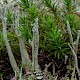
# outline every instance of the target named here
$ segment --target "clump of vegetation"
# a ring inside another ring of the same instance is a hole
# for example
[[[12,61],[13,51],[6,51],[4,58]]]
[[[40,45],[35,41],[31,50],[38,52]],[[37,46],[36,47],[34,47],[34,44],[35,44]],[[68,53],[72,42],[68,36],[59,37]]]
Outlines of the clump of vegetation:
[[[1,3],[0,10],[0,50],[1,54],[0,55],[2,62],[1,61],[2,65],[3,65],[7,57],[9,62],[10,60],[11,68],[9,69],[13,70],[13,73],[15,73],[15,78],[19,77],[20,80],[26,78],[29,80],[33,80],[33,78],[49,79],[50,80],[54,79],[55,80],[63,80],[69,76],[66,76],[68,71],[68,67],[66,66],[71,66],[69,72],[71,71],[73,72],[68,75],[71,75],[72,74],[71,78],[75,77],[76,75],[76,69],[79,77],[78,63],[77,59],[78,61],[77,55],[79,47],[79,39],[80,33],[79,35],[80,26],[80,22],[79,24],[80,19],[79,14],[77,11],[78,4],[78,0],[76,3],[74,0],[64,0],[60,1],[56,0],[52,1],[53,0],[45,0],[34,2],[36,1],[31,0],[9,1],[5,1],[1,0],[0,5]],[[1,71],[5,71],[4,70],[1,66]],[[2,80],[2,76],[1,74],[1,78]],[[5,58],[5,59],[3,58],[4,56]],[[51,73],[48,72],[51,71]],[[61,59],[61,63],[60,61]],[[75,66],[74,64],[75,62]],[[65,70],[64,68],[65,66]],[[50,67],[50,71],[49,69]]]

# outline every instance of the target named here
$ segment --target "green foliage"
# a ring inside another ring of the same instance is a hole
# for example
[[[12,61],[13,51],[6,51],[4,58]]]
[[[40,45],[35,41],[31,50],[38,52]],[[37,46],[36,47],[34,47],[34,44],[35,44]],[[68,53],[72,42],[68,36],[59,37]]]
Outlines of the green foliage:
[[[54,21],[57,26],[59,25],[60,28],[62,24],[61,19],[62,21],[62,15],[61,17],[62,13],[61,15],[61,9],[59,9],[59,4],[58,6],[57,1],[48,0],[44,0],[45,4],[48,8],[49,10],[48,9],[49,14],[53,15],[54,16],[54,20],[56,21]]]
[[[74,4],[73,4],[72,0],[63,0],[64,3],[66,7],[67,12],[74,12],[75,8]]]
[[[25,9],[29,8],[30,5],[29,0],[20,0],[22,3],[22,7]]]
[[[12,17],[11,19],[12,16],[12,12],[11,14],[10,10],[7,10],[7,23],[10,24],[12,23]]]
[[[0,31],[0,50],[4,48],[5,44],[4,46],[5,43],[4,42],[2,31]]]
[[[52,3],[51,5],[52,1],[50,0],[44,0],[46,4],[46,6],[50,7],[51,9],[52,7]]]
[[[72,6],[72,0],[63,0],[66,6]]]
[[[19,28],[22,34],[22,36],[24,36],[26,40],[31,39],[32,39],[32,31],[31,33],[32,29],[32,26],[30,25],[34,23],[34,20],[37,16],[38,18],[38,11],[36,6],[35,5],[31,5],[25,10],[27,10],[24,15],[23,14],[20,18],[20,24]]]
[[[53,3],[52,4],[52,0],[44,0],[45,5],[43,4],[37,7],[35,4],[32,4],[28,1],[30,0],[19,0],[21,1],[20,10],[20,17],[18,29],[21,31],[21,37],[23,37],[25,41],[25,44],[29,45],[28,41],[30,38],[31,40],[33,36],[32,33],[32,26],[31,26],[34,22],[35,18],[39,17],[38,18],[39,22],[39,50],[42,50],[38,53],[42,53],[42,55],[44,54],[43,58],[47,53],[48,57],[53,57],[53,58],[55,62],[55,59],[59,60],[64,59],[66,54],[71,54],[69,47],[67,43],[69,42],[69,35],[67,34],[66,27],[66,20],[68,20],[70,24],[71,29],[74,41],[76,38],[78,28],[79,30],[80,28],[80,18],[74,13],[75,11],[75,7],[73,3],[72,4],[72,0],[63,0],[64,5],[62,9],[63,10],[59,9],[58,10],[59,6],[56,3],[57,0]],[[11,30],[7,30],[8,34],[7,32],[8,40],[9,42],[13,53],[14,53],[16,60],[18,63],[19,64],[21,63],[20,58],[18,58],[21,54],[20,55],[19,45],[18,41],[17,36],[13,30],[13,29]],[[2,55],[6,57],[5,53],[7,53],[5,46],[5,43],[4,43],[2,31],[0,31],[0,50],[3,49],[1,57]],[[11,25],[9,24],[13,24],[12,19],[14,19],[14,16],[12,16],[12,11],[11,13],[9,9],[7,12],[7,26],[8,24],[11,28]],[[22,75],[22,71],[20,69],[20,74],[19,78],[22,80],[24,79]],[[26,80],[33,80],[31,75],[30,75],[28,76],[27,76]],[[31,45],[30,48],[27,49],[29,52],[31,56]],[[50,80],[53,80],[54,78],[50,76]],[[2,29],[2,25],[0,25],[0,29]]]
[[[72,33],[73,37],[74,35],[73,39],[75,40],[77,35],[77,30],[79,30],[80,28],[80,22],[79,24],[80,18],[75,14],[69,14],[65,16],[64,19],[65,19],[65,23],[66,25],[66,20],[70,21],[69,22]]]
[[[51,56],[54,55],[56,58],[58,58],[58,59],[63,59],[67,52],[66,51],[67,50],[67,43],[65,42],[65,39],[64,39],[63,35],[60,29],[58,29],[58,27],[56,26],[56,23],[55,23],[54,16],[52,15],[46,14],[43,19],[44,28],[41,29],[44,29],[44,32],[42,32],[41,34],[45,34],[43,35],[43,39],[41,38],[42,36],[40,35],[40,44],[44,44],[45,43],[45,46],[44,47],[46,47],[46,48],[43,48],[47,50],[47,52],[49,53],[49,56]],[[43,41],[44,43],[42,43]],[[45,29],[44,28],[45,28]],[[45,32],[45,33],[44,33]],[[42,39],[42,40],[41,39]]]
[[[75,21],[75,14],[69,14],[67,15],[66,16],[66,20],[64,21],[68,20],[70,24],[70,26],[72,30],[73,31],[74,31],[76,26],[74,25],[76,24]]]
[[[20,20],[21,23],[25,25],[20,25],[19,30],[20,30],[23,37],[28,41],[28,39],[32,39],[31,27],[28,20],[24,17],[21,17]]]
[[[22,36],[24,36],[27,42],[29,40],[27,39],[32,39],[32,36],[30,28],[25,26],[21,26],[20,29],[20,30],[22,34]]]
[[[67,43],[63,40],[65,38],[62,38],[62,35],[60,30],[58,30],[58,29],[55,25],[55,28],[51,28],[47,36],[48,40],[48,42],[51,44],[47,45],[47,46],[49,50],[50,53],[49,56],[55,55],[55,57],[59,59],[63,59],[66,54],[67,46],[66,47]]]
[[[28,9],[28,19],[31,21],[35,19],[38,15],[38,11],[36,6],[35,5],[31,5]]]
[[[43,21],[46,28],[46,29],[50,31],[49,29],[54,26],[55,22],[54,21],[54,17],[46,14]],[[54,24],[53,25],[53,23],[54,23]]]
[[[21,32],[22,36],[24,37],[25,41],[28,41],[28,39],[32,39],[32,28],[31,24],[35,23],[34,22],[34,20],[37,16],[39,20],[39,31],[40,37],[39,35],[40,39],[39,37],[40,40],[39,47],[40,48],[46,52],[50,54],[47,56],[54,56],[59,59],[63,59],[66,54],[68,53],[67,49],[68,49],[67,41],[69,41],[68,39],[68,35],[64,35],[67,34],[66,31],[65,26],[66,28],[66,20],[70,21],[69,22],[73,33],[72,34],[74,35],[79,28],[80,30],[80,20],[78,16],[72,13],[75,10],[73,6],[75,5],[72,2],[72,0],[63,0],[65,6],[64,7],[62,11],[64,11],[60,14],[61,10],[59,13],[58,9],[58,5],[56,5],[56,2],[52,3],[52,0],[44,0],[44,2],[47,7],[47,11],[46,9],[46,8],[45,8],[41,10],[38,9],[42,9],[38,7],[37,8],[35,4],[30,4],[29,0],[21,0],[20,11],[21,9],[20,14],[20,18],[19,22],[20,26],[18,27]],[[15,39],[15,36],[18,37],[13,33],[8,31],[8,37],[10,45],[13,44],[18,44],[18,41],[16,37]],[[7,22],[8,24],[12,24],[12,14],[8,9],[7,14]],[[4,45],[3,39],[2,36],[3,36],[1,31],[0,34],[1,32],[0,37],[0,46]],[[17,46],[14,48],[14,46],[11,46],[14,53],[14,50],[17,51],[18,51],[18,46]],[[42,7],[46,7],[44,5],[44,3]],[[38,11],[43,11],[43,13],[41,12]],[[72,37],[76,38],[75,37],[75,36]],[[67,37],[66,39],[64,38]],[[65,34],[64,32],[65,30]]]
[[[71,26],[73,26],[75,21],[75,14],[68,14],[66,17],[69,22],[70,22]]]
[[[57,2],[52,3],[52,0],[44,0],[45,3],[47,7],[48,7],[52,10],[50,11],[53,11],[53,14],[56,15],[57,15],[57,5],[54,4]]]

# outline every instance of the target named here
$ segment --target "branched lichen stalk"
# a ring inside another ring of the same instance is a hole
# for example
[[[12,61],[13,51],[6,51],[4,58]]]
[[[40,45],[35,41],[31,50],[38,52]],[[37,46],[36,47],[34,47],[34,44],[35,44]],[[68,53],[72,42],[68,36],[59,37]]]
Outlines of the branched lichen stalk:
[[[17,73],[19,70],[19,68],[18,67],[15,59],[12,51],[8,41],[7,34],[7,28],[6,30],[7,26],[7,22],[6,19],[7,21],[6,14],[8,6],[4,4],[3,5],[2,10],[0,10],[0,13],[3,13],[3,15],[0,14],[2,20],[3,30],[3,35],[6,47],[10,61],[10,63],[12,67],[14,72],[16,71]],[[3,12],[3,10],[4,10],[4,11]]]
[[[35,69],[34,68],[35,71],[39,70],[38,59],[38,51],[39,39],[39,35],[38,26],[39,28],[38,23],[38,17],[37,19],[36,17],[35,22],[33,25],[33,30],[32,28],[33,34],[32,47],[33,52],[32,55],[33,60],[32,64],[33,62],[33,66]]]
[[[78,71],[78,76],[80,76],[79,72],[78,65],[77,53],[79,41],[80,34],[80,30],[77,37],[76,44],[74,44],[72,35],[70,26],[68,20],[67,22],[67,28],[70,39],[71,45],[69,43],[69,46],[73,54],[75,63],[73,73],[72,77],[74,77],[75,72],[74,74],[75,71],[74,71],[76,67],[77,73]],[[72,48],[71,46],[72,44]],[[76,45],[76,46],[75,47],[75,45]]]
[[[23,38],[19,29],[19,22],[20,14],[19,10],[19,6],[18,4],[15,8],[14,6],[14,10],[15,22],[14,20],[15,24],[14,22],[15,26],[15,32],[18,38],[19,42],[20,51],[21,53],[22,65],[26,70],[27,71],[31,70],[31,61],[29,57],[29,55],[27,51],[26,46],[25,46]]]

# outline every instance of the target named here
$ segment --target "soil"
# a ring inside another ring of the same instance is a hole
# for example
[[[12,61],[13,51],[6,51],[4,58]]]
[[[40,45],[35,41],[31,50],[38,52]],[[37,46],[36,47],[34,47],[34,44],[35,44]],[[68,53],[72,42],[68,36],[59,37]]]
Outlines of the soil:
[[[49,64],[50,62],[54,62],[56,67],[56,74],[54,74],[59,76],[57,77],[64,77],[67,71],[66,65],[68,64],[65,65],[63,61],[64,60],[59,60],[55,58],[54,59],[54,55],[53,57],[48,57],[47,54],[43,53],[39,53],[38,58],[39,56],[39,64],[42,71],[44,70],[45,66],[45,64]],[[13,76],[14,78],[14,73],[11,67],[8,56],[5,52],[5,56],[2,56],[0,53],[0,78],[2,74],[3,80],[10,80]],[[16,58],[16,60],[19,66],[21,66],[19,64],[21,63],[20,59],[20,55],[17,55]],[[31,59],[32,59],[31,52],[31,48],[27,47],[29,48],[27,48]],[[48,69],[49,73],[50,71],[52,75],[52,64]],[[78,60],[80,63],[80,52],[78,52]],[[80,64],[79,63],[79,65],[80,65]],[[79,67],[80,69],[80,66]]]

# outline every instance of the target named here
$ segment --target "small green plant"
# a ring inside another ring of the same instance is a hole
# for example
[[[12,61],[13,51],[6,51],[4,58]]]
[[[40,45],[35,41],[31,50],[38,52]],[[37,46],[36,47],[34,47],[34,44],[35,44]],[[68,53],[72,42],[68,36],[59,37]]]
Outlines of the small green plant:
[[[66,54],[67,49],[66,46],[67,45],[65,41],[63,40],[61,32],[56,28],[53,30],[51,31],[53,32],[49,32],[47,38],[48,36],[48,38],[50,45],[48,45],[48,50],[49,48],[50,52],[49,56],[54,55],[55,55],[55,57],[59,59],[63,59]]]
[[[20,0],[22,3],[22,7],[25,9],[29,8],[30,5],[29,0]]]
[[[28,9],[28,19],[31,21],[35,19],[38,15],[38,11],[36,6],[35,5],[31,5]]]
[[[54,16],[48,15],[46,15],[43,20],[44,20],[44,25],[46,29],[45,31],[46,33],[46,37],[45,35],[46,39],[46,47],[47,47],[46,51],[48,48],[49,56],[55,55],[55,57],[59,59],[63,59],[66,54],[66,50],[69,48],[67,48],[67,44],[64,39],[63,35],[60,28],[59,30],[55,23],[54,18]]]
[[[32,39],[32,36],[31,29],[27,22],[26,23],[24,26],[20,26],[19,29],[20,30],[22,35],[25,39],[27,41],[29,40],[27,39]]]
[[[72,0],[63,0],[64,3],[66,7],[66,9],[68,12],[72,12],[73,9],[72,8],[73,5]]]
[[[50,8],[50,9],[56,17],[58,11],[57,10],[57,5],[54,4],[57,2],[52,3],[52,0],[44,0],[45,5]]]

